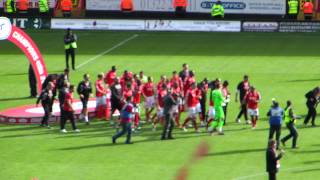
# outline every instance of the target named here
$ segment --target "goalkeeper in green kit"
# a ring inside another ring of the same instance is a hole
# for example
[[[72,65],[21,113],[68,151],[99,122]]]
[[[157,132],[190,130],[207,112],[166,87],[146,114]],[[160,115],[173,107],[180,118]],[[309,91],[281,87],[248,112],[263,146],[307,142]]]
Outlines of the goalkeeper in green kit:
[[[212,91],[212,95],[211,96],[214,103],[215,116],[214,120],[211,125],[209,129],[210,134],[212,135],[214,131],[218,130],[218,133],[220,135],[224,135],[222,128],[224,124],[224,119],[225,117],[222,105],[225,99],[222,93],[221,88],[221,81],[216,82],[216,86],[215,90]],[[218,129],[217,128],[218,126]]]

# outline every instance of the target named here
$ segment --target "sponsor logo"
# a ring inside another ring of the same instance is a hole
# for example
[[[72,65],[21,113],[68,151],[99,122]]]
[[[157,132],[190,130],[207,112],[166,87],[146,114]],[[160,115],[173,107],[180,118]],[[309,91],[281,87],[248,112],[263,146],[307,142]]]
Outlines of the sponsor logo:
[[[243,2],[222,2],[224,8],[226,9],[237,10],[241,10],[246,8],[246,4]],[[206,2],[201,2],[200,6],[202,7],[200,8],[207,9],[211,9],[213,6],[215,2],[214,2],[204,1]]]
[[[11,19],[12,24],[16,26],[17,27],[24,29],[26,28],[30,28],[41,29],[42,27],[42,23],[41,19],[37,18],[33,19],[23,18],[13,18],[15,19]]]
[[[242,26],[243,30],[246,31],[275,31],[277,30],[279,26],[278,23],[274,22],[244,22]]]
[[[12,30],[12,26],[10,20],[8,18],[4,17],[0,17],[0,40],[4,40],[8,38],[10,35]]]
[[[26,119],[21,118],[23,119],[19,119],[19,123],[27,123],[29,121]]]

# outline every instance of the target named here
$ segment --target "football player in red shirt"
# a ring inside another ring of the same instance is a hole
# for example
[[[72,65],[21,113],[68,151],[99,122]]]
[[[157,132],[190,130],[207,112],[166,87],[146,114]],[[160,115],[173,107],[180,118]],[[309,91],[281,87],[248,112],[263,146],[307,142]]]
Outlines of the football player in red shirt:
[[[164,119],[163,109],[164,105],[164,98],[167,94],[167,87],[165,83],[163,83],[160,91],[158,91],[156,104],[157,110],[157,116],[155,120],[154,119],[153,127],[153,131],[157,130],[156,129],[157,124],[159,121],[163,123]]]
[[[138,79],[135,79],[136,85],[134,88],[133,95],[134,114],[134,125],[135,129],[139,130],[142,128],[139,126],[140,116],[140,105],[141,101],[142,85],[140,79],[136,78]]]
[[[112,66],[111,70],[105,74],[104,82],[107,84],[108,84],[109,87],[113,85],[111,84],[113,84],[116,77],[117,77],[116,72],[116,66]]]
[[[104,78],[104,74],[103,73],[99,73],[97,78],[98,78],[95,83],[96,93],[96,106],[97,118],[101,119],[103,118],[105,114],[106,104],[106,90],[103,79]]]
[[[148,82],[144,84],[142,89],[142,93],[144,97],[145,103],[146,122],[150,121],[150,115],[154,109],[155,103],[155,99],[154,94],[155,96],[155,91],[153,81],[151,77],[149,75],[148,80]]]
[[[67,120],[70,120],[74,131],[77,132],[81,132],[79,131],[81,130],[77,129],[74,118],[74,110],[72,106],[73,100],[74,85],[70,85],[68,94],[66,93],[64,102],[63,106],[64,114],[63,122],[61,124],[61,131],[62,133],[66,133],[67,132],[65,128],[65,124]]]
[[[157,85],[157,92],[161,91],[162,89],[162,85],[167,83],[166,82],[167,77],[165,75],[161,75],[160,80]]]
[[[248,112],[251,118],[252,129],[255,129],[256,127],[256,123],[258,119],[259,115],[259,110],[258,105],[261,99],[260,93],[252,86],[251,85],[250,89],[246,95],[245,94],[244,101],[246,102],[248,110]]]
[[[120,79],[120,83],[123,88],[127,87],[126,86],[126,83],[131,82],[132,82],[133,75],[132,72],[130,72],[127,70],[126,69]]]
[[[174,71],[173,70],[172,77],[170,80],[171,85],[174,85],[172,84],[177,83],[179,88],[182,90],[183,88],[183,82],[181,78],[179,76],[177,72],[178,71]]]
[[[184,94],[185,96],[188,90],[189,90],[192,85],[192,84],[196,83],[194,71],[190,71],[189,74],[189,75],[185,80],[183,88],[184,86]]]
[[[200,132],[197,127],[196,121],[197,117],[197,112],[196,107],[198,103],[198,97],[196,93],[196,85],[194,82],[191,86],[191,87],[187,92],[185,98],[186,98],[186,102],[188,109],[188,116],[182,126],[184,131],[186,132],[187,131],[186,126],[187,123],[191,120],[193,124],[196,131],[196,132]]]

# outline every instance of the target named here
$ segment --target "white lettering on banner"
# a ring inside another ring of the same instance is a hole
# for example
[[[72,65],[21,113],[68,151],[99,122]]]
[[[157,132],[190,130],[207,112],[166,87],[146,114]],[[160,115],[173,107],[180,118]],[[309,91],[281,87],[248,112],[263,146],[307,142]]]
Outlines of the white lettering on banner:
[[[240,32],[241,26],[240,21],[209,21],[193,20],[195,21],[189,20],[99,20],[77,19],[51,19],[51,29],[65,29],[71,27],[74,29],[80,29],[103,30],[135,30],[158,31],[196,31],[229,32]]]
[[[21,34],[16,31],[14,31],[12,35],[12,37],[18,41],[19,43],[23,45],[26,50],[27,48],[28,53],[31,55],[32,59],[32,61],[34,61],[37,67],[38,73],[40,76],[41,82],[43,82],[45,80],[46,76],[44,74],[44,68],[41,62],[40,61],[38,53],[36,51],[29,41],[22,36]]]
[[[282,15],[286,13],[286,0],[223,0],[222,2],[225,9],[225,14],[273,14]],[[149,11],[170,12],[174,11],[172,0],[134,0],[134,11]],[[87,10],[99,10],[120,11],[120,0],[86,0],[86,6]],[[215,0],[189,0],[188,3],[187,12],[204,13],[210,13]]]

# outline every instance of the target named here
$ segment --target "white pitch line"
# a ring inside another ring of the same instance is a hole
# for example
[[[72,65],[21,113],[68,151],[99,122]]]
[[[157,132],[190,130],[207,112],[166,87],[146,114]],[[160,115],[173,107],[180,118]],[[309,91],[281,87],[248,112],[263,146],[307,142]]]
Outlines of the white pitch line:
[[[115,45],[109,49],[93,57],[82,63],[75,67],[78,69],[91,62],[109,53],[115,49],[121,46],[134,39],[138,37],[138,34],[135,34],[130,37],[126,39]]]

